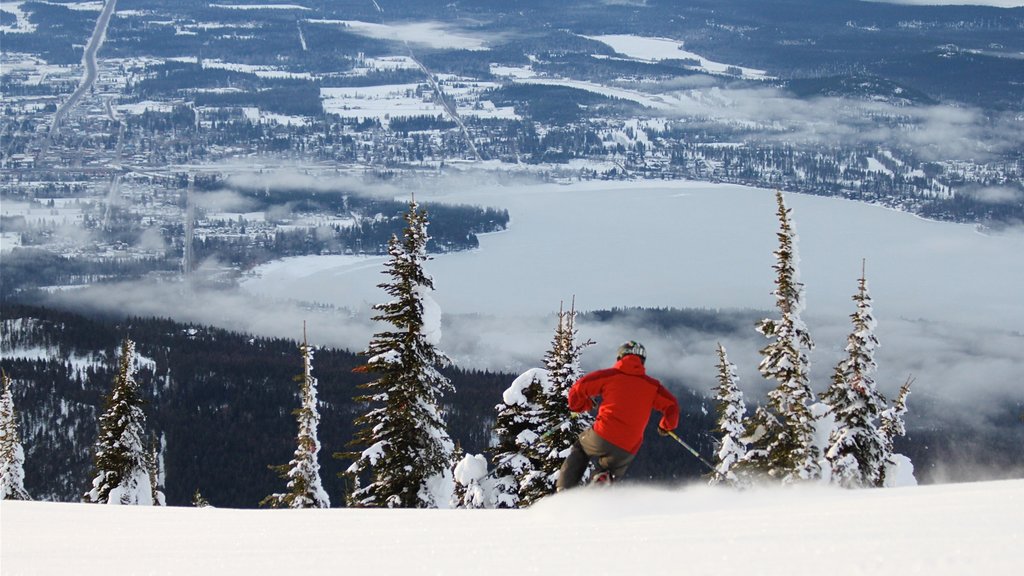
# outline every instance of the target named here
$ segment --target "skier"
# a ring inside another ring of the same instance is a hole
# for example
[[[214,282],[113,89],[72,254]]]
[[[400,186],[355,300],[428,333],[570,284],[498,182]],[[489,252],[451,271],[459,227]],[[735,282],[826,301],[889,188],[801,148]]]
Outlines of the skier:
[[[641,446],[644,431],[653,409],[662,413],[658,432],[664,435],[678,426],[679,412],[677,400],[659,381],[646,375],[645,366],[646,350],[639,342],[629,341],[619,346],[616,364],[610,368],[589,373],[573,384],[568,393],[568,406],[574,412],[586,412],[592,408],[596,397],[602,398],[596,419],[592,427],[581,433],[562,465],[556,485],[557,490],[561,491],[578,485],[587,467],[588,460],[594,460],[599,470],[594,479],[594,483],[608,483],[623,476]]]

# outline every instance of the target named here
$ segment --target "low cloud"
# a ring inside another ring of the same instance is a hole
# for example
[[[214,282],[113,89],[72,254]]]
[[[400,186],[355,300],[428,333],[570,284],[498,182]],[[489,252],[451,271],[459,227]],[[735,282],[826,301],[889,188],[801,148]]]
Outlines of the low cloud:
[[[153,252],[162,252],[166,249],[167,245],[163,237],[163,234],[159,227],[150,227],[142,231],[139,238],[138,245],[141,249]]]
[[[1000,113],[991,118],[977,108],[943,105],[904,106],[882,102],[833,97],[797,98],[783,90],[771,87],[756,88],[735,87],[725,84],[678,89],[679,83],[663,84],[662,89],[676,100],[670,111],[687,124],[731,125],[748,133],[750,139],[822,146],[880,146],[909,149],[923,160],[966,160],[983,161],[1017,149],[1024,138],[1024,119]]]
[[[130,315],[166,317],[181,321],[215,326],[230,330],[261,336],[294,339],[301,338],[303,321],[307,321],[311,343],[352,350],[360,350],[365,347],[374,330],[368,310],[341,309],[303,302],[264,299],[233,288],[205,288],[188,282],[138,281],[109,284],[53,294],[50,298],[57,304],[75,308]],[[212,274],[217,268],[216,262],[205,262],[202,268]]]
[[[203,209],[213,211],[246,213],[255,210],[259,204],[252,199],[230,190],[224,189],[215,191],[194,193],[193,197],[193,201],[196,206]]]
[[[257,172],[250,171],[232,172],[230,166],[225,170],[232,174],[225,180],[228,188],[256,190],[301,190],[322,192],[355,193],[370,195],[389,196],[402,195],[402,190],[390,184],[384,183],[376,179],[346,174],[335,174],[328,178],[323,175],[312,175],[305,172],[299,167],[291,166],[283,166],[273,169],[264,169]]]
[[[980,201],[993,204],[1003,204],[1019,202],[1024,198],[1024,190],[1018,188],[1006,186],[998,186],[994,187],[980,187],[972,189],[968,188],[959,190],[964,193]]]

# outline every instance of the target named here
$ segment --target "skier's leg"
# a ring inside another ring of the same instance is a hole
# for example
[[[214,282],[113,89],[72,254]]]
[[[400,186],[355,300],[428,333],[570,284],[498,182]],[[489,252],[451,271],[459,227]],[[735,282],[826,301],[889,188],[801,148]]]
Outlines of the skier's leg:
[[[556,484],[556,490],[560,491],[578,486],[587,467],[589,462],[589,456],[582,446],[581,441],[586,434],[592,431],[588,430],[583,432],[573,445],[569,454],[563,462]]]
[[[620,453],[611,454],[604,459],[603,466],[610,471],[614,480],[619,480],[624,476],[635,455],[615,447]]]
[[[635,457],[635,455],[601,438],[595,432],[594,436],[599,440],[599,445],[594,447],[593,455],[597,456],[597,463],[598,467],[611,473],[613,479],[617,480],[622,477]]]

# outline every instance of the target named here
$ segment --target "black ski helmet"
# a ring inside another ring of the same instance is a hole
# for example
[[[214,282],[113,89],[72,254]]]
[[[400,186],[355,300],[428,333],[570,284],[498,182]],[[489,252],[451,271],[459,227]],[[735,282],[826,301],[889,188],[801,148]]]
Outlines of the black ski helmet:
[[[646,359],[646,351],[643,345],[633,340],[624,343],[618,348],[617,361],[627,355],[635,355],[639,357],[644,363]]]

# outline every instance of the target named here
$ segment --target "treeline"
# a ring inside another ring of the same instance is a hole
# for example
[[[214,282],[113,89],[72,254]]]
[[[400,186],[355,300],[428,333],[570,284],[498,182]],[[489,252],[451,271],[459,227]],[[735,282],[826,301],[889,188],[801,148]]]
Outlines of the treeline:
[[[117,347],[127,333],[136,341],[142,364],[138,377],[147,403],[145,409],[153,434],[166,440],[167,499],[171,505],[187,505],[197,488],[216,506],[252,507],[280,486],[269,465],[287,461],[294,448],[295,375],[301,372],[301,360],[294,340],[262,338],[162,319],[87,317],[68,312],[18,305],[3,306],[3,368],[15,382],[15,396],[26,453],[25,482],[36,498],[76,502],[87,488],[91,449],[97,432],[96,418],[117,369]],[[343,450],[351,435],[354,387],[367,378],[351,371],[363,361],[351,352],[326,348],[317,350],[316,367],[322,405],[321,440],[328,450]],[[508,375],[455,369],[447,372],[461,393],[452,396],[452,422],[464,447],[479,451],[486,450],[488,423],[496,399],[510,380]],[[343,463],[324,458],[330,492],[339,493],[345,488],[334,476]],[[34,358],[19,357],[15,350],[45,349],[48,353]]]
[[[513,106],[517,114],[543,123],[561,125],[577,122],[589,117],[597,116],[614,117],[637,109],[638,105],[592,92],[566,86],[519,84],[511,84],[482,93],[481,100],[491,100],[496,107]]]
[[[20,52],[38,54],[50,64],[65,65],[75,65],[81,62],[83,54],[82,46],[90,37],[96,21],[96,13],[82,10],[72,10],[57,3],[25,2],[18,8],[28,15],[29,20],[37,29],[31,33],[3,33],[4,52]]]
[[[139,99],[169,100],[183,96],[189,97],[198,106],[227,108],[240,107],[256,107],[266,111],[289,115],[317,116],[324,113],[320,99],[319,84],[311,81],[298,79],[263,78],[255,74],[213,67],[205,67],[200,63],[168,62],[152,68],[148,77],[138,82],[129,89],[128,93]]]

